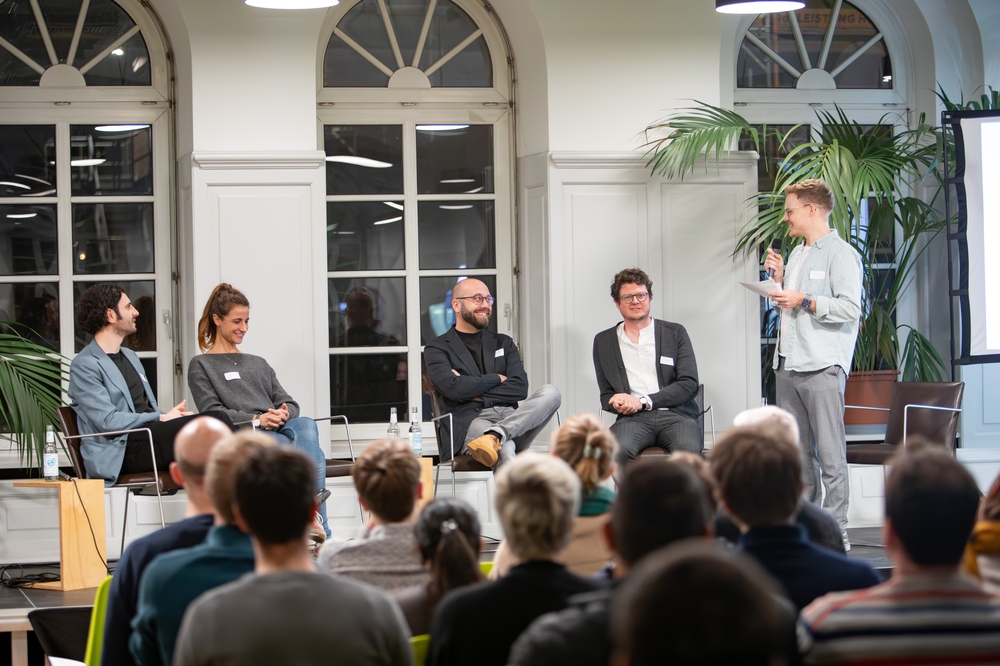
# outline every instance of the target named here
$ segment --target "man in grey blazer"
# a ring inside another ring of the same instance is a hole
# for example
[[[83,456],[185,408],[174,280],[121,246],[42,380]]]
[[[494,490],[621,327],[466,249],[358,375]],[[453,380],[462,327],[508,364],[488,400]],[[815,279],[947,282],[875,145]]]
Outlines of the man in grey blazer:
[[[185,399],[165,413],[161,412],[137,355],[131,349],[121,347],[125,337],[135,332],[138,312],[121,288],[108,282],[89,287],[80,298],[76,308],[77,329],[93,335],[95,339],[71,362],[68,394],[78,418],[78,427],[81,435],[146,427],[151,431],[156,452],[156,469],[165,471],[174,459],[173,444],[177,431],[196,416],[185,410]],[[154,463],[148,437],[144,431],[125,435],[86,438],[81,441],[81,452],[89,478],[104,478],[108,485],[113,484],[120,474],[152,471]],[[210,412],[205,414],[221,419],[231,428],[231,421],[226,414]]]
[[[671,452],[680,450],[700,453],[702,446],[702,436],[696,420],[698,413],[696,394],[699,386],[695,354],[683,325],[651,318],[652,283],[648,275],[636,267],[618,272],[611,287],[611,295],[624,320],[595,336],[593,356],[603,409],[619,416],[611,428],[620,443],[618,466],[622,467],[652,445]]]

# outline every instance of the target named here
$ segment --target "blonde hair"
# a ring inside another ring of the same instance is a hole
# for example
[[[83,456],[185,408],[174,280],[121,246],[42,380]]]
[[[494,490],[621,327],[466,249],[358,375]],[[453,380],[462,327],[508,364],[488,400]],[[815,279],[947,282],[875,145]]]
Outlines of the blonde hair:
[[[548,559],[561,550],[569,540],[572,523],[579,510],[581,482],[567,463],[557,457],[528,451],[517,456],[514,460],[504,465],[496,474],[496,507],[510,549],[521,562]]]
[[[239,306],[249,307],[249,302],[244,294],[227,283],[220,283],[213,290],[205,306],[198,324],[198,342],[200,350],[204,353],[214,345],[217,333],[217,327],[212,316],[225,317],[234,307]]]
[[[612,465],[618,450],[618,442],[607,426],[597,417],[591,414],[579,414],[568,419],[552,436],[552,452],[571,466],[581,481],[584,492],[588,493],[594,490],[606,476]]]
[[[235,502],[235,474],[238,467],[250,454],[276,444],[273,438],[263,433],[251,431],[243,431],[232,435],[219,442],[212,448],[206,468],[206,486],[209,496],[216,511],[226,524],[233,524],[235,520],[233,509]]]
[[[791,195],[795,195],[802,205],[811,204],[827,212],[832,211],[835,203],[832,190],[827,183],[819,179],[807,179],[798,183],[794,183],[785,187],[784,192],[785,196]]]

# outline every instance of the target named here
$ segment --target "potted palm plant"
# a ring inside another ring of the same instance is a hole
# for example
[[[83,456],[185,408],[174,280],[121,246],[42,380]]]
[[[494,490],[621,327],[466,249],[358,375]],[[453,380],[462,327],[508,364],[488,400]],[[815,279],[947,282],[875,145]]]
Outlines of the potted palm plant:
[[[6,425],[7,432],[0,435],[9,438],[15,445],[19,460],[29,474],[41,477],[46,426],[58,424],[57,408],[63,403],[63,386],[68,379],[68,359],[20,334],[17,325],[0,323],[0,418]]]
[[[889,374],[888,395],[880,406],[888,406],[896,375],[901,371],[903,381],[941,381],[946,377],[945,363],[928,339],[915,328],[896,324],[895,317],[900,300],[912,285],[916,263],[933,238],[945,228],[945,222],[934,206],[942,187],[937,168],[940,139],[938,130],[921,120],[915,129],[898,131],[887,116],[874,126],[864,126],[850,119],[843,110],[818,111],[818,140],[795,143],[793,137],[799,125],[783,134],[771,128],[754,126],[736,112],[701,103],[648,128],[651,134],[662,137],[648,142],[651,171],[673,178],[682,178],[713,153],[717,157],[741,141],[758,152],[763,160],[776,161],[777,173],[772,190],[756,192],[747,202],[747,219],[733,252],[758,255],[774,238],[782,238],[788,250],[800,239],[789,239],[784,221],[784,187],[809,178],[820,178],[830,185],[836,198],[830,224],[861,256],[864,269],[861,319],[850,382],[872,382],[880,372]],[[931,195],[925,200],[911,194],[912,185],[931,182]],[[778,145],[788,153],[778,160],[764,148],[769,145]],[[893,229],[900,231],[893,245]]]

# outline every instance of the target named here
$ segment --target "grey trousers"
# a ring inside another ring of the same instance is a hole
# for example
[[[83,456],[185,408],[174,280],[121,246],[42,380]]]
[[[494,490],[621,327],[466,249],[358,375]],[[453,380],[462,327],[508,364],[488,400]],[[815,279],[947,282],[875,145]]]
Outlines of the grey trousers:
[[[484,408],[471,423],[465,437],[465,445],[489,431],[495,431],[504,435],[501,439],[502,444],[498,464],[511,460],[519,453],[529,448],[532,442],[550,420],[561,404],[561,394],[554,385],[548,384],[543,386],[523,400],[517,408],[502,406]],[[462,454],[470,454],[468,447],[463,446]]]
[[[659,447],[669,452],[684,451],[700,453],[703,445],[703,437],[696,421],[673,411],[657,409],[619,417],[610,429],[618,440],[619,444],[618,464],[621,469],[628,463],[638,457],[642,450],[655,446]]]
[[[846,378],[844,370],[837,365],[813,372],[797,372],[785,370],[783,357],[776,375],[776,396],[778,406],[788,411],[795,417],[799,427],[803,469],[804,498],[814,504],[820,504],[834,515],[842,529],[846,529],[849,498],[849,482],[846,459],[846,436],[843,419]]]

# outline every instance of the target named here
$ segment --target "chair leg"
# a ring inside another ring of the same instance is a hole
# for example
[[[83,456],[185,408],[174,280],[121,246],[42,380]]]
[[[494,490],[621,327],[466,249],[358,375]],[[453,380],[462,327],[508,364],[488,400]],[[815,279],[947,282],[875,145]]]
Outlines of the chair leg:
[[[123,556],[125,545],[124,547],[127,524],[127,518],[129,502],[131,491],[129,487],[125,487],[126,497],[125,503],[122,536],[119,557]]]
[[[439,457],[439,461],[435,471],[435,479],[434,494],[434,498],[436,498],[437,493],[439,485],[439,481],[440,471],[442,464]]]
[[[455,469],[454,452],[451,461],[451,478],[453,500],[457,497],[456,490],[456,480]]]

